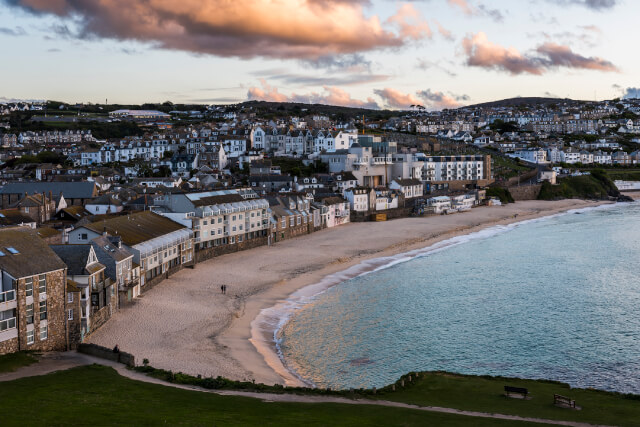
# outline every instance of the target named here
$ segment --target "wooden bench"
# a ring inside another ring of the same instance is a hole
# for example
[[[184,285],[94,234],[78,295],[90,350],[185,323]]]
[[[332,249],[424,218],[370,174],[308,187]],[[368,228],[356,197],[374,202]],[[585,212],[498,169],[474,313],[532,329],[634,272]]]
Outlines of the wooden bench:
[[[575,400],[573,400],[567,397],[561,395],[555,394],[554,395],[554,405],[559,406],[566,407],[574,409],[577,409]]]
[[[507,397],[515,397],[526,398],[528,395],[528,389],[524,388],[508,386],[504,386],[504,390],[506,394]]]

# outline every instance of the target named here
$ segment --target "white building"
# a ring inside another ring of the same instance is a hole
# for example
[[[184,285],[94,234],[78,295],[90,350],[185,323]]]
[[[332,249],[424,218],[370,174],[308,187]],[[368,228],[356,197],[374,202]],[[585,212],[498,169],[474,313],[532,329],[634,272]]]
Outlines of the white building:
[[[538,148],[532,148],[534,149],[519,150],[513,153],[512,157],[518,158],[524,161],[531,163],[538,164],[543,163],[547,163],[547,153],[544,149]]]

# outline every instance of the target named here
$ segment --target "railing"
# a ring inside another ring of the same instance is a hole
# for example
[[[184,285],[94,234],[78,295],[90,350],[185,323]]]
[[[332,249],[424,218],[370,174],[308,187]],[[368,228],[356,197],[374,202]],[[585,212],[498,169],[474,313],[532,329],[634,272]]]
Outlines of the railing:
[[[0,331],[4,331],[10,329],[16,328],[16,317],[0,321]]]
[[[11,290],[0,293],[0,303],[8,302],[10,301],[14,301],[16,298],[15,294],[15,290]]]

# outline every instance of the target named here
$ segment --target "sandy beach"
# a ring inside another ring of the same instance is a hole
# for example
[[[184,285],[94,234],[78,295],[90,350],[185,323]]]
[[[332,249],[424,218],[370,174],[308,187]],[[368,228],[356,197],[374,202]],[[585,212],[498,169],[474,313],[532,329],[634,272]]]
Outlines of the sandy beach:
[[[297,290],[320,281],[325,277],[370,259],[394,255],[430,246],[448,238],[477,231],[490,226],[505,224],[551,215],[568,210],[595,206],[603,203],[578,200],[553,201],[526,201],[504,206],[476,208],[469,212],[452,215],[402,219],[377,223],[355,223],[325,230],[273,245],[227,255],[198,264],[195,269],[185,269],[142,295],[133,306],[123,309],[90,337],[90,342],[110,347],[117,345],[123,350],[134,354],[138,364],[146,357],[154,367],[204,376],[221,376],[237,380],[252,380],[268,384],[297,384],[297,380],[276,368],[277,361],[267,361],[251,342],[251,324],[263,309],[273,306]],[[220,288],[223,283],[228,286],[227,294],[222,296]]]

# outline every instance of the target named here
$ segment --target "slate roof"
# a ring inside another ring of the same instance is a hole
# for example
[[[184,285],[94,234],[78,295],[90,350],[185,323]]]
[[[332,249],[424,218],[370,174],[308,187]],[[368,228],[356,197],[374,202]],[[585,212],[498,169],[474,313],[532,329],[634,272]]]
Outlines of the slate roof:
[[[404,187],[422,185],[422,181],[415,179],[395,179],[394,181],[400,185]]]
[[[4,270],[17,279],[58,270],[65,269],[66,265],[37,234],[35,231],[24,227],[10,228],[0,229],[0,251],[5,255],[0,257],[0,269]],[[18,253],[13,255],[7,250],[8,246],[14,248]]]
[[[92,200],[91,202],[87,203],[87,205],[106,205],[121,206],[122,202],[119,200],[112,197],[111,195],[106,194]]]
[[[245,200],[241,195],[237,194],[226,194],[222,195],[205,197],[199,199],[191,200],[194,206],[198,207],[205,206],[211,206],[221,204],[226,204],[244,202]]]
[[[100,236],[92,240],[91,245],[92,245],[100,263],[104,265],[106,268],[105,272],[108,277],[115,281],[117,280],[116,263],[124,260],[133,256],[127,249],[118,247],[117,243],[113,242],[118,238]]]
[[[186,227],[167,218],[149,211],[145,211],[127,215],[120,216],[101,221],[91,223],[83,226],[101,235],[106,227],[107,233],[113,236],[120,236],[124,244],[130,247],[155,238],[160,237],[175,231],[186,229]]]
[[[4,210],[0,210],[0,227],[15,225],[20,225],[24,223],[34,223],[35,220],[19,211],[17,210],[8,209]]]
[[[56,196],[62,193],[66,199],[90,199],[96,196],[96,188],[94,182],[22,182],[20,183],[8,183],[0,189],[0,194],[40,194],[44,192],[47,196],[49,192]]]
[[[91,266],[90,270],[87,269],[88,260],[91,249],[91,245],[87,244],[70,244],[65,245],[50,245],[51,248],[67,266],[68,270],[68,275],[73,276],[80,276],[92,274],[99,270],[94,267],[98,264],[100,268],[105,268],[100,264],[96,263]]]

